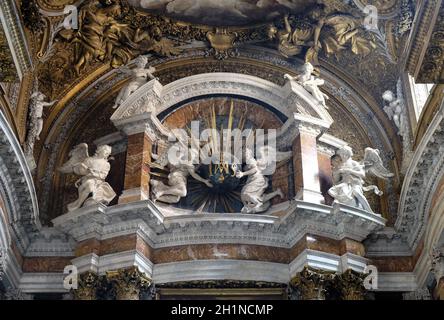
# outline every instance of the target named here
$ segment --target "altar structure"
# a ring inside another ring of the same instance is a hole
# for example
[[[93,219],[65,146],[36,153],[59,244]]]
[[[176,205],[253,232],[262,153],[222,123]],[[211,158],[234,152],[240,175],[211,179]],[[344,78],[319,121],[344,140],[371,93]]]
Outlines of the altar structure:
[[[151,7],[136,0],[87,0],[75,5],[70,0],[5,0],[0,6],[2,54],[0,70],[0,299],[46,299],[113,300],[215,298],[325,300],[404,299],[444,299],[444,191],[443,95],[442,15],[435,13],[441,2],[383,1],[371,6],[367,1],[306,1],[306,5],[240,0],[238,7],[197,0],[190,12],[170,0]]]

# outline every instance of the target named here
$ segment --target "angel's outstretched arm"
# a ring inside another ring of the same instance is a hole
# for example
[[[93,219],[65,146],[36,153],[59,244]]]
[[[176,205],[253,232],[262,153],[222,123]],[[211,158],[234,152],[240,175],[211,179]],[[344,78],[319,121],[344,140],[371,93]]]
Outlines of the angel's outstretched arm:
[[[256,167],[253,168],[244,172],[238,171],[236,174],[236,176],[240,178],[244,176],[247,176],[255,174],[258,171]]]
[[[203,183],[210,187],[212,187],[212,184],[207,180],[198,175],[195,171],[194,168],[192,168],[188,170],[189,173],[194,179]]]

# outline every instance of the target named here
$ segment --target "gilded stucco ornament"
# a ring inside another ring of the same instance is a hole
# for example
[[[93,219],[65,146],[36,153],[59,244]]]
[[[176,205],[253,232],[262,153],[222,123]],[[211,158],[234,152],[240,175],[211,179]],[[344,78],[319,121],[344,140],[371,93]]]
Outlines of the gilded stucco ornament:
[[[337,12],[331,7],[324,5],[316,5],[302,16],[286,15],[280,23],[281,27],[276,26],[276,24],[270,25],[268,29],[268,37],[275,42],[280,53],[287,57],[298,55],[305,51],[305,61],[318,65],[318,56],[322,50],[327,57],[336,55],[345,50],[350,50],[353,54],[365,56],[369,54],[371,50],[376,49],[376,45],[373,39],[365,36],[361,18],[356,14]]]
[[[75,46],[75,63],[74,68],[78,75],[88,65],[93,61],[108,62],[114,68],[119,67],[129,62],[133,56],[145,52],[151,52],[167,56],[180,53],[173,41],[164,37],[161,30],[158,26],[154,26],[149,29],[144,29],[134,26],[129,23],[122,21],[123,13],[123,9],[119,2],[113,1],[102,2],[98,0],[88,2],[81,7],[79,11],[79,30],[68,29],[64,29],[59,32],[59,36],[70,44]]]
[[[99,146],[93,156],[89,156],[88,151],[88,145],[83,143],[76,146],[69,154],[70,158],[63,166],[58,169],[61,172],[67,174],[71,172],[82,177],[76,181],[75,185],[78,189],[78,199],[67,205],[68,211],[72,211],[84,206],[93,205],[99,203],[107,204],[113,200],[116,194],[112,188],[105,180],[110,170],[110,166],[109,162],[111,151],[111,147],[107,145]]]
[[[371,191],[380,196],[383,194],[376,185],[364,186],[365,180],[369,174],[382,179],[387,179],[395,176],[387,170],[383,164],[378,150],[370,148],[366,148],[364,158],[362,162],[358,162],[352,159],[353,155],[352,149],[348,146],[344,146],[337,151],[337,155],[341,158],[341,163],[333,174],[335,185],[329,189],[328,193],[338,202],[368,211],[373,212],[363,192]]]

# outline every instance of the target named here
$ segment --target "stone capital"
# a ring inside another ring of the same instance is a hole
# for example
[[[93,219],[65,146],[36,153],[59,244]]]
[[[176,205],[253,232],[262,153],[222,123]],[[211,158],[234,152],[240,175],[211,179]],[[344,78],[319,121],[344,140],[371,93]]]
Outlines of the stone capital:
[[[135,266],[130,268],[115,270],[117,271],[107,271],[105,276],[108,282],[111,283],[116,295],[116,300],[139,300],[139,297],[142,290],[146,290],[151,286],[152,282],[147,276],[136,267]]]

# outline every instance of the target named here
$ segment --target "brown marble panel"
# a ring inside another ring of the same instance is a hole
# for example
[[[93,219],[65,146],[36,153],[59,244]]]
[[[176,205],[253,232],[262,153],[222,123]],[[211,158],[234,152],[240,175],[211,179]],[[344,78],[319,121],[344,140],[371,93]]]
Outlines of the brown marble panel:
[[[412,257],[371,257],[371,264],[375,265],[379,272],[412,272],[414,268],[414,263]]]
[[[301,131],[297,138],[295,140],[293,146],[293,151],[294,155],[293,160],[294,169],[295,191],[296,194],[304,189],[314,191],[321,192],[319,180],[319,170],[317,146],[316,138],[314,135]]]
[[[262,261],[282,263],[289,263],[288,254],[288,250],[283,248],[279,248],[256,245],[224,244],[201,244],[197,245],[188,245],[157,249],[154,253],[154,263],[165,263],[177,261],[202,260],[207,259],[228,259],[247,260]]]
[[[67,265],[71,265],[71,260],[75,257],[25,257],[23,263],[22,268],[23,272],[62,272]]]
[[[131,235],[126,235],[103,240],[100,243],[100,248],[99,255],[101,256],[114,253],[127,251],[131,250],[135,250],[137,247],[137,237],[136,233]]]
[[[276,170],[272,177],[271,181],[273,190],[278,190],[276,189],[280,188],[284,195],[284,198],[276,197],[272,199],[272,204],[277,204],[289,200],[289,177],[290,173],[288,163],[284,163],[279,166]]]
[[[100,251],[100,241],[94,238],[95,239],[90,239],[83,241],[79,242],[75,250],[75,256],[78,257],[93,253],[98,255]]]
[[[364,257],[365,251],[364,245],[356,241],[349,239],[336,240],[314,235],[306,235],[293,246],[290,250],[290,262],[294,259],[299,255],[306,249],[324,252],[333,254],[343,256],[346,252],[351,253]]]
[[[319,180],[320,184],[321,192],[325,199],[327,205],[331,205],[334,199],[328,194],[328,190],[333,186],[333,178],[331,161],[331,157],[327,154],[318,151],[319,174]]]
[[[152,144],[148,136],[144,133],[138,133],[140,134],[135,134],[128,137],[128,143],[125,170],[125,179],[124,186],[125,190],[137,188],[140,188],[148,194],[149,190],[150,170],[148,163],[151,161],[151,150]]]

